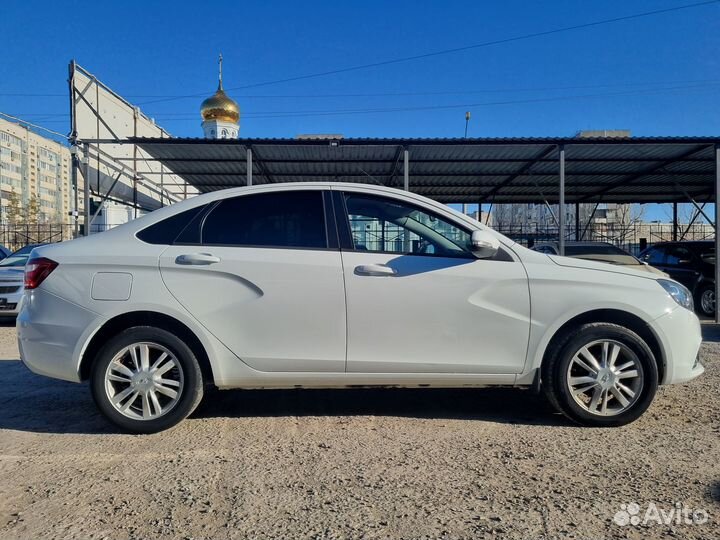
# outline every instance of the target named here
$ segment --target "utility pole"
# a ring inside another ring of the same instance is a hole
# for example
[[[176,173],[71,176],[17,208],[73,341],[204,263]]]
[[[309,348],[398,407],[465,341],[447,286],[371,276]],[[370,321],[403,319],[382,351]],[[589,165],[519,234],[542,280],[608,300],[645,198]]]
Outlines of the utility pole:
[[[469,121],[471,117],[471,114],[468,110],[465,114],[465,127],[464,138],[467,138],[468,127]]]

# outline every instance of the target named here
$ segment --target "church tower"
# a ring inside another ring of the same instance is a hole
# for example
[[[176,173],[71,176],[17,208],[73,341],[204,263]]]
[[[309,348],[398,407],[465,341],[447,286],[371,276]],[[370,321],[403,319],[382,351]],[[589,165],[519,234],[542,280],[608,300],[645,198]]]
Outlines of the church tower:
[[[219,57],[219,82],[217,91],[213,95],[202,102],[200,111],[203,121],[201,125],[204,132],[204,137],[210,139],[237,139],[239,134],[239,128],[240,110],[238,104],[232,99],[226,95],[223,89],[222,76],[222,54]]]

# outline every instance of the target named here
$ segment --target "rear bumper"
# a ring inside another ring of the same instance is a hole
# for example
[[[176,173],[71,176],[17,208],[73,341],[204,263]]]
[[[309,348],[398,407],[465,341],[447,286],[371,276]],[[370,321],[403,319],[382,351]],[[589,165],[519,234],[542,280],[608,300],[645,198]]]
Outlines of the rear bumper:
[[[30,370],[38,374],[74,382],[80,382],[78,361],[75,351],[91,323],[99,316],[95,313],[41,289],[34,289],[25,295],[16,323],[21,360]]]
[[[0,293],[0,317],[16,316],[20,311],[24,292],[21,285],[18,292],[7,294]]]
[[[687,382],[701,375],[704,371],[704,367],[700,361],[699,352],[702,341],[700,322],[694,313],[684,308],[679,307],[652,322],[652,326],[660,339],[665,353],[665,372],[661,384],[673,384]]]

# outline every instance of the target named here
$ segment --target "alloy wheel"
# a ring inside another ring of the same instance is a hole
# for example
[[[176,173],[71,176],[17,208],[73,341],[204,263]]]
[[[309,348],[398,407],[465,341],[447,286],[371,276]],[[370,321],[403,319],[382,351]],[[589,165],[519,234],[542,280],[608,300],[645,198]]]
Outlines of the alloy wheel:
[[[115,355],[105,371],[105,391],[112,406],[126,417],[138,420],[150,420],[158,418],[166,414],[176,406],[182,394],[184,383],[184,376],[182,368],[176,356],[164,346],[150,342],[138,342],[123,348]]]
[[[568,388],[575,402],[586,411],[592,414],[602,416],[612,416],[622,413],[631,407],[641,395],[644,381],[644,374],[642,366],[636,354],[626,344],[613,340],[595,340],[580,348],[571,359],[567,372],[567,382]]]
[[[701,294],[700,301],[702,311],[706,314],[714,314],[715,310],[715,294],[713,290],[706,290]]]

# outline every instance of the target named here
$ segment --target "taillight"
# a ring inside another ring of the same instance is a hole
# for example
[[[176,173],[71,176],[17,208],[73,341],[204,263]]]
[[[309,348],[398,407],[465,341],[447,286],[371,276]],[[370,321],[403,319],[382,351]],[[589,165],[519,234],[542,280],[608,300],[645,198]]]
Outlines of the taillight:
[[[58,265],[58,263],[50,259],[43,257],[29,259],[25,267],[24,280],[24,288],[27,290],[37,288],[52,272]]]

